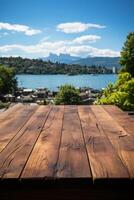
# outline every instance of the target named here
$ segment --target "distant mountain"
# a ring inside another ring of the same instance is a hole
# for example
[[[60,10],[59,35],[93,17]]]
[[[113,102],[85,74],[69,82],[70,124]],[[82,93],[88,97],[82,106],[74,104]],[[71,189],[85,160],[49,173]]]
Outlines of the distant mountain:
[[[98,66],[113,67],[113,66],[119,68],[120,66],[119,61],[120,57],[86,57],[88,58],[83,58],[76,61],[74,61],[70,64],[78,64],[82,66],[86,65],[89,66],[93,65]]]
[[[95,65],[96,66],[102,66],[109,67],[109,68],[113,67],[113,66],[118,68],[120,67],[119,60],[121,58],[117,57],[90,57],[84,58],[68,55],[70,54],[60,54],[59,56],[55,54],[52,54],[52,53],[47,57],[40,58],[44,61],[49,61],[50,59],[50,61],[55,63],[56,62],[68,64],[78,64],[82,66],[86,65],[89,66]]]
[[[59,56],[55,54],[49,53],[51,54],[47,57],[40,58],[44,61],[49,61],[50,60],[52,62],[57,62],[62,63],[69,64],[76,61],[82,59],[79,57],[71,56],[68,54],[59,54]]]

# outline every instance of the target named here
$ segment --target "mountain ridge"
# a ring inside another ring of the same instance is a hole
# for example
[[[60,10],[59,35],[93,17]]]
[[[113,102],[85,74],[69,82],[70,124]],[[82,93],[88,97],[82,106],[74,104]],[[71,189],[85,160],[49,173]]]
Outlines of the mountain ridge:
[[[81,59],[81,57],[73,56],[72,56],[69,54],[61,54],[57,55],[57,54],[50,53],[48,57],[46,57],[40,58],[44,61],[49,61],[50,60],[52,62],[57,62],[62,63],[69,64],[74,61]]]
[[[98,66],[113,67],[120,68],[120,66],[119,61],[120,57],[89,57],[83,58],[75,56],[72,56],[68,54],[58,54],[60,55],[53,54],[51,53],[48,57],[44,57],[40,58],[44,61],[47,61],[63,63],[68,64],[77,64],[82,66],[86,65],[87,66],[91,66],[93,65]]]
[[[115,67],[119,68],[120,66],[119,61],[120,57],[86,57],[88,58],[83,58],[73,62],[70,64],[78,64],[82,66],[86,65],[87,66],[93,66],[91,65],[100,66],[111,67]]]

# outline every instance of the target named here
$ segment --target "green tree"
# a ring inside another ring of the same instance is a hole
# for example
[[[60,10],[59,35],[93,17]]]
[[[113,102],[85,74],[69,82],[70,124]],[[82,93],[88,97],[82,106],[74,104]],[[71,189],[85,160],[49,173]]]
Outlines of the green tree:
[[[16,89],[17,83],[17,81],[15,77],[15,73],[13,68],[9,68],[2,66],[0,66],[0,94],[1,94],[14,93],[12,92]]]
[[[0,79],[0,93],[2,90],[3,86],[3,82],[1,78]]]
[[[120,63],[123,67],[121,71],[128,72],[134,77],[134,32],[130,32],[132,33],[129,33],[123,47],[121,52],[121,56]]]
[[[59,91],[55,98],[55,104],[59,104],[70,105],[74,105],[81,104],[81,97],[79,95],[79,90],[74,87],[75,86],[68,85],[64,85],[62,86],[61,86]]]
[[[132,32],[128,34],[126,42],[125,42],[121,52],[120,64],[123,66],[121,70],[117,80],[114,85],[108,85],[105,90],[104,90],[102,95],[101,98],[96,101],[96,104],[113,104],[118,106],[124,110],[134,110],[134,32]]]

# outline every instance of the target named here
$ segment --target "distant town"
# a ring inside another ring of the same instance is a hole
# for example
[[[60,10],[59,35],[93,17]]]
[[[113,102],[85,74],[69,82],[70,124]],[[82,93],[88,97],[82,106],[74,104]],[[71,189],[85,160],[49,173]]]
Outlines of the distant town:
[[[13,93],[15,94],[8,94],[1,96],[1,100],[5,102],[20,103],[36,103],[40,105],[50,104],[54,104],[54,99],[58,92],[59,91],[50,91],[46,88],[29,89],[25,88],[19,88]],[[86,87],[82,87],[84,88],[79,88],[80,96],[82,100],[82,104],[92,104],[100,94],[100,90],[90,88]]]

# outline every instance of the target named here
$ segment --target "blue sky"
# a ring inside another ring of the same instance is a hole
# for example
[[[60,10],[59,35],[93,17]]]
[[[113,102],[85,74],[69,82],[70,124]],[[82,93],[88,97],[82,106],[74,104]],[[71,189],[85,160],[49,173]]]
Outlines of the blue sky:
[[[0,56],[19,56],[36,58],[38,57],[47,56],[51,53],[61,54],[62,53],[67,53],[71,55],[84,57],[89,56],[118,56],[126,37],[129,32],[134,31],[134,17],[133,13],[134,7],[134,0],[62,0],[0,0]]]

